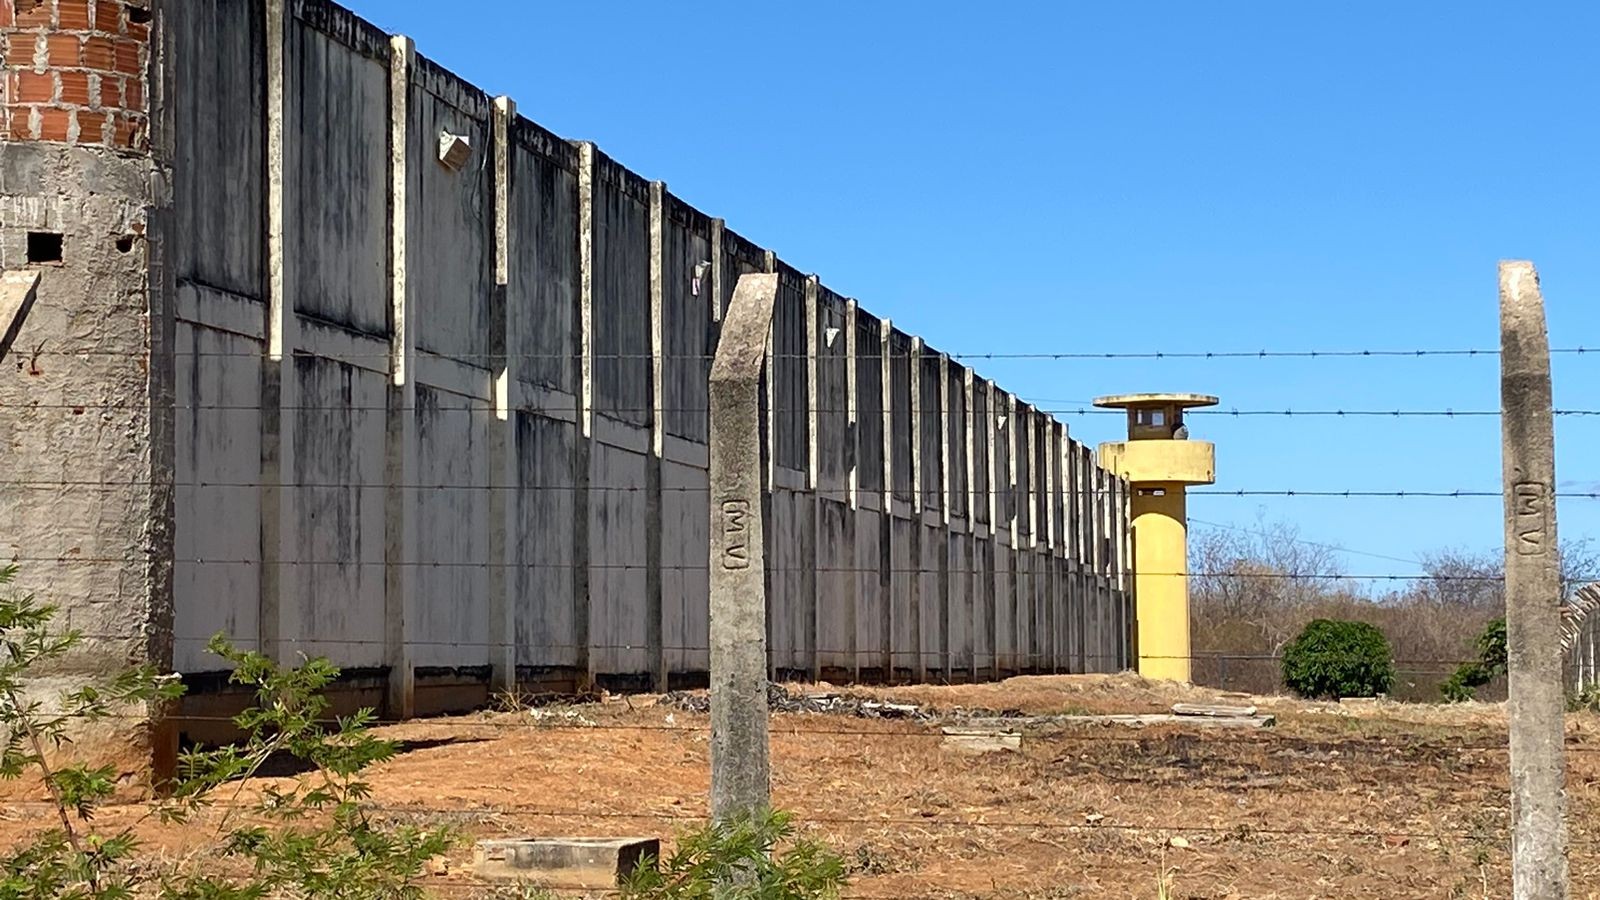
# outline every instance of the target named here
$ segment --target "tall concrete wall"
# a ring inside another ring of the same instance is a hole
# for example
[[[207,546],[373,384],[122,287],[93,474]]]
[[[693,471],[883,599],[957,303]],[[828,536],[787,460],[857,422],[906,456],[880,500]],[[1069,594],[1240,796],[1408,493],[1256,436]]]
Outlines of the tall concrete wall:
[[[707,378],[723,312],[739,275],[776,271],[781,282],[763,390],[770,641],[773,673],[866,679],[985,679],[1014,671],[1109,671],[1127,663],[1126,497],[1063,426],[586,144],[560,139],[393,38],[325,0],[183,0],[157,9],[174,91],[162,110],[171,120],[173,349],[150,339],[150,322],[129,311],[117,343],[151,367],[167,368],[176,399],[164,401],[139,366],[141,410],[125,412],[145,461],[93,423],[107,461],[89,479],[147,467],[163,439],[176,507],[163,512],[158,497],[130,493],[89,527],[104,535],[174,531],[167,557],[174,574],[169,587],[139,568],[149,608],[170,602],[171,664],[186,674],[218,668],[202,649],[216,631],[292,660],[301,653],[328,655],[403,714],[471,702],[492,686],[693,682],[707,667]],[[126,376],[75,362],[77,386],[99,397]],[[5,424],[16,441],[45,443],[43,412]],[[460,136],[471,146],[460,165],[440,161],[441,134]],[[105,492],[43,494],[86,514]],[[18,464],[7,454],[6,477],[38,465],[41,476],[60,478],[61,461]],[[82,284],[56,283],[57,306],[81,303]],[[34,398],[43,382],[6,376],[9,391]],[[37,323],[40,334],[72,333],[64,320]],[[149,421],[170,409],[175,425],[169,436]],[[29,185],[41,192],[75,193],[72,184]],[[84,574],[117,582],[116,566]],[[130,282],[154,277],[133,260]]]

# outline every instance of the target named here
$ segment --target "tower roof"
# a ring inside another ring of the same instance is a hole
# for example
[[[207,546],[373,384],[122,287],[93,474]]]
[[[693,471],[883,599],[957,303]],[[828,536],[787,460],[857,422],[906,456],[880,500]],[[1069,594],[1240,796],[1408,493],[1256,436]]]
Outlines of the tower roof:
[[[1093,400],[1095,407],[1134,409],[1142,408],[1175,406],[1183,408],[1214,406],[1220,401],[1216,396],[1193,393],[1134,393],[1130,394],[1101,396]]]

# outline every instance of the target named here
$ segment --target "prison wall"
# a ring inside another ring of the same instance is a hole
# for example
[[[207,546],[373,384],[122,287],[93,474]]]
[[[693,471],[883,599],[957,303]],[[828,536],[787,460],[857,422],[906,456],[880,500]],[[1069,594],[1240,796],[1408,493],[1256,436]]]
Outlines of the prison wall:
[[[322,654],[345,669],[347,682],[397,716],[471,705],[499,688],[664,687],[702,682],[708,663],[707,378],[723,312],[742,273],[777,272],[781,287],[765,370],[762,413],[771,674],[869,680],[975,680],[1022,672],[1115,671],[1130,660],[1126,485],[1107,475],[1064,425],[755,243],[589,144],[562,139],[355,14],[325,0],[185,0],[155,6],[162,64],[173,87],[154,114],[169,119],[171,231],[161,247],[173,305],[170,349],[154,341],[130,358],[171,367],[170,434],[142,421],[134,428],[170,451],[171,510],[120,510],[119,529],[170,527],[170,662],[199,693],[225,687],[205,642],[216,632],[285,660]],[[129,348],[148,323],[128,313]]]

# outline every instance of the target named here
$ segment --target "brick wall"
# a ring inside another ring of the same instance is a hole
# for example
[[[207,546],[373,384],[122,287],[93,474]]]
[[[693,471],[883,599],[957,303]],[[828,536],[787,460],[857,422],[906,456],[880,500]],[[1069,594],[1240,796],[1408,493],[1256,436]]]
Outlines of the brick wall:
[[[150,12],[146,0],[0,0],[0,128],[0,139],[48,141],[144,150],[147,140],[147,77],[150,41]]]

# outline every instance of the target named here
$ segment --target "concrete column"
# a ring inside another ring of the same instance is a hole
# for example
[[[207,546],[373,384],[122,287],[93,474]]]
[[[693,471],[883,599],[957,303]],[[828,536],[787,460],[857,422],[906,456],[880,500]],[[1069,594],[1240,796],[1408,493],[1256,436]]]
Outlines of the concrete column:
[[[984,608],[982,584],[978,563],[976,468],[975,453],[978,441],[977,433],[978,421],[974,406],[976,394],[975,372],[969,367],[964,367],[962,382],[965,412],[963,431],[965,446],[966,508],[966,544],[968,616],[970,680],[975,682],[979,680],[978,648]]]
[[[766,659],[766,599],[760,464],[760,376],[778,290],[777,274],[747,275],[739,279],[716,352],[710,377],[710,683],[712,714],[711,765],[711,809],[714,822],[768,807],[770,792]]]
[[[590,515],[591,453],[594,428],[594,324],[593,319],[595,267],[594,214],[595,144],[585,142],[579,146],[579,294],[578,336],[580,385],[576,395],[577,436],[574,445],[573,472],[573,532],[572,591],[574,610],[575,665],[579,689],[586,689],[594,683],[594,655],[591,648],[590,541]]]
[[[402,35],[391,40],[390,85],[390,117],[391,297],[393,328],[390,351],[391,378],[388,390],[385,577],[386,659],[389,669],[386,709],[390,718],[410,718],[415,712],[414,662],[410,621],[415,605],[415,570],[417,558],[416,378],[415,374],[416,340],[408,275],[409,201],[408,191],[409,83],[415,56],[414,42]]]
[[[294,444],[299,402],[298,380],[294,370],[294,354],[298,339],[298,320],[289,288],[286,193],[287,135],[285,126],[288,71],[285,62],[288,14],[283,0],[265,2],[267,225],[267,290],[266,357],[261,368],[261,504],[262,563],[259,574],[260,603],[258,623],[262,653],[281,663],[290,663],[302,638],[295,587],[298,540],[296,532]]]
[[[812,573],[810,594],[805,599],[808,607],[805,618],[809,673],[812,680],[820,680],[821,666],[819,635],[820,597],[823,579],[819,569],[822,529],[819,493],[819,386],[818,379],[820,328],[820,280],[814,273],[806,279],[804,293],[807,405],[807,453],[806,486],[809,493],[806,503],[810,506],[812,538],[811,567]]]
[[[1510,738],[1513,896],[1519,900],[1561,900],[1569,895],[1564,756],[1564,702],[1561,663],[1561,585],[1556,513],[1552,394],[1547,327],[1538,276],[1531,262],[1513,261],[1500,263],[1501,383]]]
[[[988,525],[987,539],[990,545],[986,569],[982,574],[982,623],[990,652],[990,676],[996,679],[1002,667],[1001,662],[997,625],[998,569],[1000,553],[999,530],[999,496],[997,456],[999,429],[998,393],[994,381],[986,379],[981,389],[985,394],[985,413],[982,431],[986,449],[986,497]]]
[[[1063,472],[1059,466],[1063,427],[1059,421],[1046,417],[1047,436],[1041,463],[1047,474],[1048,566],[1048,589],[1046,593],[1048,630],[1047,665],[1052,673],[1061,671],[1062,666],[1062,628],[1065,604],[1062,575],[1063,537],[1061,517],[1062,479]]]
[[[1063,442],[1061,454],[1064,488],[1064,530],[1066,561],[1065,572],[1067,665],[1069,672],[1080,673],[1085,671],[1083,636],[1083,600],[1079,567],[1082,553],[1082,519],[1079,509],[1079,489],[1077,444],[1068,435]]]
[[[949,360],[942,352],[937,360],[939,407],[937,417],[940,452],[940,525],[938,533],[939,546],[936,547],[938,596],[938,618],[940,635],[938,663],[942,677],[947,681],[953,680],[950,669],[953,656],[951,617],[951,575],[950,571],[951,501],[952,497],[950,467],[951,457],[949,422],[951,403],[948,372]]]
[[[646,464],[646,634],[652,689],[658,692],[667,691],[668,674],[664,647],[663,522],[662,467],[665,437],[664,409],[665,291],[664,255],[665,182],[655,181],[650,184],[649,223],[650,258],[649,269],[651,367],[650,372],[651,413],[650,418],[651,442]]]
[[[882,425],[881,433],[882,453],[882,514],[880,518],[880,613],[883,671],[883,677],[886,682],[892,681],[894,672],[893,639],[893,529],[894,493],[893,436],[893,397],[891,357],[893,328],[891,319],[883,318],[880,322],[880,378]]]
[[[863,576],[857,543],[858,514],[860,507],[860,423],[858,369],[858,303],[850,298],[846,303],[841,339],[844,343],[846,374],[846,418],[848,461],[846,501],[848,508],[845,524],[846,564],[851,570],[846,581],[848,594],[844,606],[849,617],[850,665],[855,680],[859,682],[861,669],[860,624],[866,612],[861,609],[861,580]]]
[[[1008,550],[1010,575],[1008,589],[1002,600],[1003,608],[1000,612],[1011,624],[1011,647],[1008,655],[1010,672],[1020,672],[1024,658],[1017,624],[1018,594],[1020,587],[1017,563],[1021,553],[1017,509],[1024,499],[1017,496],[1018,481],[1019,423],[1017,398],[1007,394],[1006,403],[1004,436],[1008,449],[1007,494],[1008,500],[1007,521],[1010,545]]]
[[[522,332],[521,311],[509,299],[509,270],[513,248],[510,222],[511,184],[511,127],[516,115],[515,101],[503,96],[495,98],[493,108],[494,249],[494,303],[490,343],[493,410],[489,446],[491,481],[489,496],[490,565],[488,575],[491,691],[515,691],[517,684],[516,607],[514,566],[519,559],[512,489],[518,482],[516,436],[517,424],[511,398],[520,359],[517,352]]]
[[[922,544],[924,527],[923,510],[926,499],[923,492],[923,465],[921,434],[924,411],[921,397],[922,363],[925,347],[921,337],[912,337],[909,357],[910,447],[912,491],[909,566],[906,576],[909,580],[909,602],[914,659],[913,670],[916,681],[926,682],[928,648],[923,645]]]
[[[725,271],[724,243],[725,222],[722,218],[711,218],[709,234],[710,253],[709,286],[712,300],[712,317],[715,322],[722,323],[725,311],[724,300],[727,275]]]

